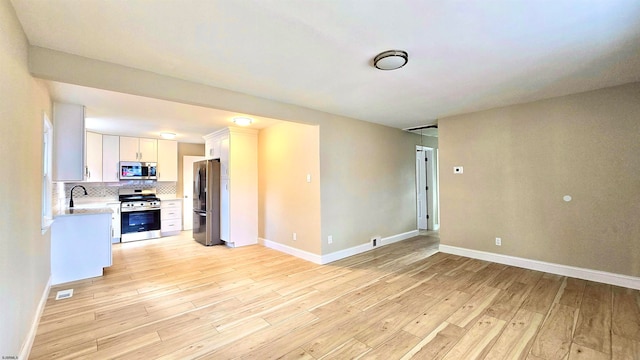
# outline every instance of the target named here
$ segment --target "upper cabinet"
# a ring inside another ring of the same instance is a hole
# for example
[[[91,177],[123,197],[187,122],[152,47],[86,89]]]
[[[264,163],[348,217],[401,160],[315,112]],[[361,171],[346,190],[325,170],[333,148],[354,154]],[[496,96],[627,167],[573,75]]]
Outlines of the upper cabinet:
[[[205,159],[219,159],[220,157],[221,145],[221,141],[224,134],[222,134],[218,131],[204,136],[205,142]],[[228,133],[227,136],[228,138]]]
[[[90,182],[102,182],[103,178],[102,174],[103,170],[103,135],[96,133],[86,131],[86,152],[85,181]]]
[[[85,111],[84,106],[80,105],[61,103],[55,102],[53,108],[53,121],[54,125],[53,138],[53,181],[83,181],[86,172],[85,163]]]
[[[230,129],[224,129],[204,136],[205,142],[205,157],[208,159],[219,159],[221,164],[221,179],[227,179],[229,175],[229,149]]]
[[[157,162],[158,156],[158,140],[154,139],[142,138],[128,137],[120,136],[120,161],[130,161],[153,162]]]
[[[157,160],[157,181],[169,181],[176,182],[178,179],[178,158],[177,141],[173,140],[157,140],[157,154],[158,152]]]
[[[113,135],[102,135],[102,172],[103,182],[119,182],[119,163],[120,159],[119,150],[119,136]]]
[[[105,135],[85,130],[85,107],[80,105],[61,103],[54,103],[53,180],[67,182],[119,182],[119,161],[156,162],[157,166],[157,181],[178,182],[178,143],[174,140],[162,140],[112,135]]]

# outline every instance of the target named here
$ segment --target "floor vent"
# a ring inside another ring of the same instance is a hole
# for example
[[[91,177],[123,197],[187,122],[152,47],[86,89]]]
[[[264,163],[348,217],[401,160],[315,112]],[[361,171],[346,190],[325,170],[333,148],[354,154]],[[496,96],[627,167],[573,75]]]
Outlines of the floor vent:
[[[67,289],[69,290],[65,290],[59,291],[57,292],[55,300],[67,299],[73,296],[73,289]]]

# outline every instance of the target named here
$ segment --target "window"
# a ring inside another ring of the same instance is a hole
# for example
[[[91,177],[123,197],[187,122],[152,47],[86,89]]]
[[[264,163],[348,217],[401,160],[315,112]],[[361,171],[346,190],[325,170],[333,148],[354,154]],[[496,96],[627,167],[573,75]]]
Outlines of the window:
[[[43,115],[43,142],[42,153],[43,165],[42,188],[42,211],[41,230],[44,235],[53,222],[52,211],[52,152],[53,130],[52,125],[46,114]]]

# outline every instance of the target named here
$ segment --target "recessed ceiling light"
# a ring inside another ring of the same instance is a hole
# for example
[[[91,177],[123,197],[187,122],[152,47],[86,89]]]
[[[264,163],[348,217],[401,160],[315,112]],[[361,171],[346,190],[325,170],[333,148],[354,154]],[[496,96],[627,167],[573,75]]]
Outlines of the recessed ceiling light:
[[[160,134],[162,138],[169,139],[173,139],[177,136],[176,135],[175,133],[163,132]]]
[[[237,125],[242,126],[246,126],[250,125],[253,121],[251,118],[245,117],[237,117],[233,119],[233,122]]]
[[[381,53],[377,55],[374,59],[374,66],[381,70],[393,70],[398,69],[402,67],[407,64],[408,60],[408,54],[406,51],[398,50],[389,50]]]

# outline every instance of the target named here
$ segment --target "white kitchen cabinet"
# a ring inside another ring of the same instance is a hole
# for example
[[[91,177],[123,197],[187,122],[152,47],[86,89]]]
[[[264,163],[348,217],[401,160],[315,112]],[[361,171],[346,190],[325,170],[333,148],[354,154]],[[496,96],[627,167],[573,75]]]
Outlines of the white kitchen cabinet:
[[[119,150],[119,136],[109,135],[102,135],[102,174],[103,182],[119,182],[119,163],[120,159]]]
[[[204,136],[205,142],[205,159],[220,159],[221,155],[221,145],[222,137],[227,135],[218,132],[214,132],[214,133]]]
[[[111,223],[111,243],[119,243],[121,238],[121,202],[113,202],[111,203],[107,203],[107,207],[108,207],[112,210]]]
[[[104,275],[102,268],[112,266],[111,231],[111,217],[109,213],[104,212],[95,214],[84,214],[57,216],[51,227],[51,281],[53,285]]]
[[[216,145],[216,139],[212,138],[214,137],[208,138],[205,135],[205,154],[204,154],[206,159],[214,159],[219,158],[219,141]]]
[[[229,209],[230,211],[229,196],[229,179],[221,179],[220,200],[220,238],[226,242],[230,242],[230,216]]]
[[[103,180],[102,176],[103,166],[103,139],[101,134],[86,131],[86,140],[85,155],[86,159],[85,174],[85,182],[102,182]]]
[[[53,181],[85,181],[85,108],[81,105],[62,103],[55,102],[53,106],[53,170]]]
[[[157,162],[158,158],[157,149],[157,141],[159,141],[155,139],[141,138],[139,139],[140,149],[140,161],[147,162]]]
[[[182,229],[182,199],[177,199],[173,200],[161,200],[161,236],[175,235],[179,233]]]
[[[221,237],[229,246],[233,247],[256,244],[258,235],[258,176],[257,153],[257,131],[244,128],[227,128],[205,136],[205,140],[220,139],[221,185]]]
[[[157,151],[158,155],[157,168],[157,181],[166,181],[177,182],[178,178],[178,148],[177,141],[173,140],[157,140]]]
[[[220,138],[220,152],[221,174],[221,179],[229,179],[229,148],[230,136],[226,135]]]
[[[153,162],[157,162],[157,144],[158,140],[154,139],[129,137],[121,136],[120,139],[120,161],[130,161]]]

